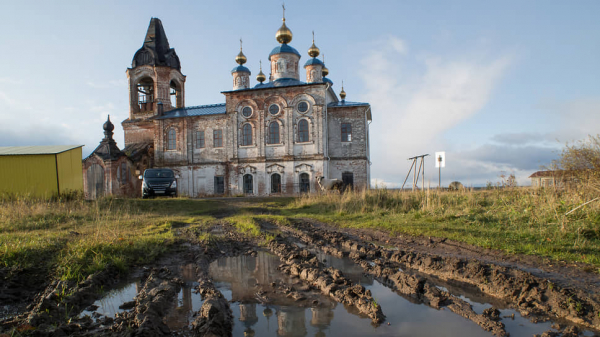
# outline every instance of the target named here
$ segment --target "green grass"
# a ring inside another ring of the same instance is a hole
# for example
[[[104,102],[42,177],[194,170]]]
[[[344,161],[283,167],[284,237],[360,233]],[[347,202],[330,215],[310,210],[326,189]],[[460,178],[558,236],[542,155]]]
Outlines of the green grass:
[[[261,224],[291,226],[291,219],[309,218],[342,227],[376,229],[396,235],[430,236],[443,237],[486,248],[500,249],[509,253],[538,255],[556,260],[584,262],[591,265],[597,272],[600,266],[600,202],[592,203],[568,215],[566,213],[596,196],[580,192],[557,192],[552,190],[504,189],[485,191],[441,192],[402,192],[378,189],[369,191],[306,196],[299,198],[236,198],[209,200],[196,200],[183,198],[142,200],[106,198],[93,202],[75,198],[45,201],[17,198],[0,199],[0,268],[37,270],[42,276],[67,280],[80,280],[111,265],[126,273],[134,266],[149,263],[170,250],[176,238],[195,236],[202,244],[211,245],[221,239],[209,230],[216,223],[229,223],[240,233],[264,243],[274,238],[279,231],[271,226],[268,232],[261,231]]]
[[[447,238],[486,248],[500,249],[510,253],[537,255],[559,260],[583,262],[600,267],[600,203],[591,204],[567,216],[567,212],[593,197],[575,192],[559,192],[552,190],[523,189],[502,189],[486,191],[440,192],[408,192],[390,191],[383,189],[349,193],[342,195],[332,194],[307,196],[297,199],[280,212],[284,216],[313,219],[343,227],[380,229],[393,235],[433,236]]]
[[[12,198],[0,200],[0,267],[6,267],[22,269],[34,268],[54,278],[69,280],[80,280],[97,271],[102,270],[111,265],[124,272],[133,266],[150,262],[169,250],[174,239],[176,229],[185,226],[195,227],[204,226],[213,219],[210,214],[219,210],[220,205],[211,202],[185,199],[157,199],[149,200],[105,198],[94,202],[90,202],[79,199],[65,201],[60,200],[46,201]]]

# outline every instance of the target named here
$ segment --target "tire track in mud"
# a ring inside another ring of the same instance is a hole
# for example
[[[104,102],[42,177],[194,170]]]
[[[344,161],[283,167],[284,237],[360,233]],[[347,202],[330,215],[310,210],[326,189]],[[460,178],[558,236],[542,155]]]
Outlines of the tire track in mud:
[[[403,277],[398,275],[397,268],[409,269],[438,278],[444,281],[456,281],[475,286],[485,294],[512,304],[525,318],[533,315],[549,318],[560,318],[585,327],[597,330],[600,328],[600,305],[593,299],[580,292],[567,288],[563,288],[548,281],[517,269],[490,264],[484,264],[476,260],[470,260],[402,250],[393,250],[372,244],[338,231],[319,228],[306,221],[293,221],[294,228],[287,228],[290,233],[302,241],[316,246],[320,249],[335,256],[342,256],[346,254],[357,263],[361,265],[365,271],[377,277],[398,278],[402,287],[407,283],[400,281]]]
[[[215,242],[205,244],[195,240],[196,235],[191,233],[187,240],[178,241],[179,248],[166,256],[166,262],[162,259],[154,264],[159,267],[145,269],[140,278],[143,285],[132,301],[123,303],[120,308],[127,310],[116,314],[114,318],[98,315],[78,317],[81,312],[102,297],[103,290],[109,288],[122,277],[115,268],[111,267],[91,275],[80,283],[55,280],[41,293],[30,307],[29,311],[19,316],[0,322],[0,335],[5,331],[35,331],[34,336],[166,336],[175,333],[162,320],[171,309],[184,282],[180,277],[177,267],[190,263],[196,264],[197,290],[202,297],[203,303],[199,311],[192,314],[195,318],[188,332],[183,331],[183,335],[222,336],[232,336],[233,316],[228,302],[223,295],[213,284],[208,272],[210,263],[220,257],[240,255],[257,245],[231,229]],[[182,331],[177,331],[176,334],[182,335]]]
[[[314,234],[312,236],[305,233],[288,229],[290,234],[292,234],[305,244],[310,245],[332,256],[340,258],[349,257],[362,267],[365,273],[373,276],[377,279],[384,285],[399,293],[410,297],[433,308],[438,309],[445,307],[457,314],[476,323],[483,329],[490,332],[496,336],[508,336],[503,323],[498,321],[498,311],[487,311],[483,314],[479,315],[474,311],[469,303],[445,291],[438,288],[433,284],[425,279],[417,276],[407,274],[399,270],[400,265],[388,264],[387,266],[379,265],[372,265],[373,262],[365,259],[366,255],[359,248],[350,254],[337,248],[327,245],[322,238]]]
[[[367,315],[371,319],[374,324],[381,324],[385,319],[381,306],[376,303],[371,295],[370,291],[365,289],[362,285],[358,285],[354,284],[343,276],[342,272],[334,268],[327,268],[311,253],[307,250],[303,250],[288,243],[279,235],[268,244],[268,248],[276,255],[279,256],[283,264],[279,269],[283,272],[299,278],[305,282],[318,289],[324,294],[343,304],[350,305],[356,307],[360,313]]]

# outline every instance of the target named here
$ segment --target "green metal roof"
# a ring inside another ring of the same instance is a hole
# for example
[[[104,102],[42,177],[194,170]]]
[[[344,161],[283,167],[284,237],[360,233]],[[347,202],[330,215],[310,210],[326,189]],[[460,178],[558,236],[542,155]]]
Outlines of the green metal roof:
[[[7,155],[27,155],[50,154],[56,154],[81,147],[85,145],[48,145],[46,146],[20,146],[4,147],[0,147],[0,156]]]

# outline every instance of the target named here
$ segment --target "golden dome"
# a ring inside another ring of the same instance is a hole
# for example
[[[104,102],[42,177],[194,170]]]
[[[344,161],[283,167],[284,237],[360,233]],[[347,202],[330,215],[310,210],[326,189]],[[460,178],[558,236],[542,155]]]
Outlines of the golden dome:
[[[283,23],[276,33],[276,39],[279,43],[284,44],[291,42],[293,34],[292,33],[290,29],[286,26],[285,22],[285,18],[283,18]]]
[[[341,99],[344,100],[345,100],[346,94],[346,93],[343,88],[343,81],[342,84],[342,88],[340,94],[339,94]]]
[[[326,69],[325,62],[325,56],[323,53],[323,63],[322,72],[322,76],[325,77],[329,74],[329,71],[327,67]]]
[[[260,62],[260,70],[256,78],[258,82],[262,83],[263,82],[266,80],[266,76],[265,75],[262,71],[262,62]]]
[[[312,32],[313,36],[313,41],[312,45],[309,49],[308,51],[308,55],[313,58],[318,56],[320,52],[319,48],[317,47],[316,46],[314,42],[314,31]]]
[[[238,55],[237,55],[235,60],[239,65],[243,65],[247,60],[246,56],[243,54],[242,49],[242,39],[240,39],[240,51]]]
[[[240,51],[238,55],[237,55],[235,60],[237,64],[244,65],[242,64],[246,63],[247,59],[246,57],[240,49]]]
[[[314,40],[313,43],[311,47],[309,48],[308,52],[309,56],[313,57],[317,57],[319,55],[320,51],[318,47],[314,44]]]

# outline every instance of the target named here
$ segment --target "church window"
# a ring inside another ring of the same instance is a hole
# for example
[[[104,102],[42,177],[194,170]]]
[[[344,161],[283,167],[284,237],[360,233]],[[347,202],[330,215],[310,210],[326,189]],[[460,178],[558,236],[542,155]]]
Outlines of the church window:
[[[242,109],[242,115],[247,118],[251,116],[253,111],[252,112],[252,108],[248,106],[247,106]]]
[[[308,173],[301,173],[299,177],[300,184],[300,193],[306,193],[310,192],[310,182]]]
[[[299,112],[304,113],[308,111],[309,106],[307,102],[306,101],[302,101],[298,103],[297,108]]]
[[[151,111],[153,107],[152,105],[154,100],[154,83],[152,79],[147,77],[139,81],[137,85],[137,94],[139,110],[141,112]]]
[[[176,131],[175,129],[171,129],[168,131],[167,142],[167,150],[175,150],[176,148]]]
[[[277,61],[277,73],[286,72],[287,68],[287,64],[286,60],[282,58]]]
[[[271,175],[271,193],[281,193],[281,175],[276,173],[275,173]]]
[[[280,142],[279,123],[277,122],[271,122],[269,125],[269,131],[268,144],[279,144]]]
[[[271,104],[269,107],[269,111],[271,115],[276,115],[280,112],[280,108],[278,104]]]
[[[170,85],[170,97],[171,107],[174,108],[178,108],[182,107],[182,100],[181,91],[176,82],[171,80]]]
[[[223,147],[223,143],[222,130],[218,129],[220,130],[214,130],[213,133],[213,147],[217,148],[222,147]]]
[[[344,142],[351,142],[352,140],[352,128],[351,123],[342,123],[341,126],[341,141]]]
[[[218,195],[223,194],[224,194],[224,177],[222,176],[215,176],[214,179],[214,193]]]
[[[245,124],[242,129],[242,144],[243,146],[247,146],[252,145],[252,126],[249,124]]]
[[[247,174],[243,176],[243,192],[246,194],[253,194],[253,178],[251,174]]]
[[[303,119],[298,122],[298,142],[302,143],[303,142],[308,142],[309,140],[309,128],[307,119]]]
[[[196,147],[199,148],[204,148],[205,146],[205,138],[204,131],[197,131],[196,134]]]
[[[128,180],[128,168],[126,163],[124,162],[123,161],[120,168],[121,172],[120,177],[121,175],[121,183],[123,184],[127,184]]]

